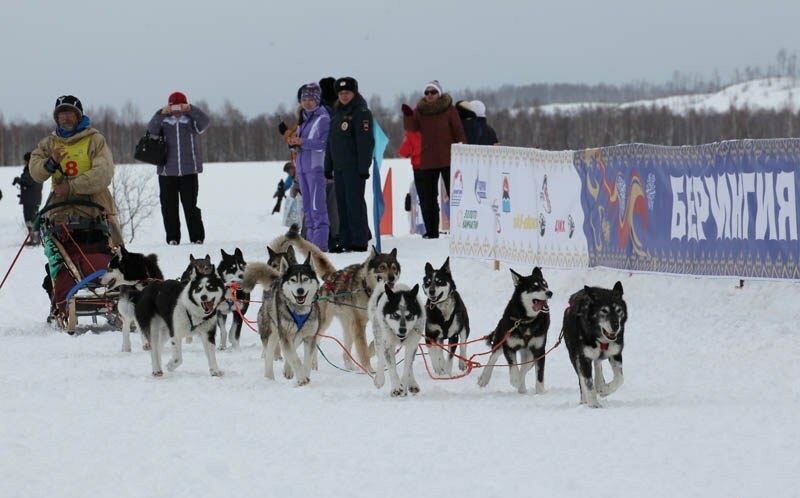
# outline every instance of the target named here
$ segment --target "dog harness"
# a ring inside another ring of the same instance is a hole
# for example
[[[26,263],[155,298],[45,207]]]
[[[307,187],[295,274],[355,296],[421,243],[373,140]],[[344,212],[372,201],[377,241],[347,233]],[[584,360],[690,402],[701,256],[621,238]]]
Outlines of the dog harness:
[[[190,327],[190,331],[193,332],[199,327],[206,321],[210,318],[215,315],[215,311],[212,311],[212,313],[205,315],[199,323],[195,325],[192,320],[192,318],[188,311],[186,311],[187,317],[189,321]]]
[[[287,308],[291,315],[297,327],[297,331],[299,331],[307,320],[311,314],[311,310],[310,312],[302,315],[297,313],[293,310],[287,306]]]

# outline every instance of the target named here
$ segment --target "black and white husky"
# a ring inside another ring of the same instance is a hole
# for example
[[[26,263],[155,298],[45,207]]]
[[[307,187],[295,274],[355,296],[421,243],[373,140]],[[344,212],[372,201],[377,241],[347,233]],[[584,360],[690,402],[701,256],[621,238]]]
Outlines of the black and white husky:
[[[413,363],[418,345],[423,333],[423,320],[422,307],[418,297],[419,285],[409,288],[401,283],[390,286],[387,282],[382,287],[378,287],[370,298],[368,311],[373,330],[376,354],[376,370],[374,380],[375,386],[380,389],[385,383],[384,369],[388,369],[391,386],[391,396],[406,396],[408,392],[416,395],[420,390],[413,373]],[[398,347],[404,350],[403,377],[398,375],[395,359],[395,351]]]
[[[317,336],[320,326],[320,307],[318,302],[319,282],[309,254],[303,263],[289,264],[289,258],[280,258],[280,265],[277,270],[266,263],[249,263],[245,271],[242,288],[250,292],[256,284],[261,284],[264,289],[272,289],[271,299],[264,302],[259,312],[259,329],[264,344],[265,378],[274,379],[273,365],[279,342],[284,358],[284,377],[291,379],[296,375],[299,387],[309,383],[314,349],[317,343]],[[296,350],[301,343],[304,345],[304,358],[301,364]],[[278,282],[277,287],[273,289],[274,282]]]
[[[233,348],[238,348],[243,321],[242,317],[249,307],[250,293],[238,288],[236,292],[236,298],[239,303],[241,314],[236,310],[233,299],[226,299],[226,304],[222,306],[217,318],[217,323],[220,334],[219,349],[222,350],[226,349],[226,321],[229,314],[233,315],[231,326],[227,336]],[[241,249],[236,248],[233,254],[229,254],[221,249],[221,260],[217,267],[217,272],[226,286],[234,283],[241,284],[246,266]]]
[[[440,375],[451,375],[453,359],[456,349],[456,343],[461,343],[459,350],[459,367],[462,371],[466,370],[466,343],[470,330],[467,310],[458,292],[450,270],[448,257],[440,269],[435,270],[430,263],[426,263],[423,284],[423,289],[427,299],[425,306],[425,331],[426,343],[434,342],[438,344],[449,342],[449,353],[446,361],[441,347],[432,347],[428,348],[434,371]]]
[[[131,352],[130,332],[131,327],[135,320],[135,306],[144,287],[154,280],[163,280],[163,275],[158,265],[157,256],[153,254],[146,255],[127,251],[123,245],[113,253],[106,272],[99,281],[110,290],[119,289],[119,297],[117,310],[121,318],[121,327],[123,340],[122,352]],[[142,336],[144,350],[150,349],[149,342]]]
[[[537,376],[535,390],[537,394],[544,393],[545,347],[547,333],[550,323],[549,307],[547,301],[552,295],[539,267],[535,267],[530,276],[521,276],[512,269],[511,272],[515,288],[512,296],[495,330],[488,336],[487,343],[493,347],[503,344],[493,351],[477,382],[481,388],[489,384],[494,366],[502,351],[508,363],[511,385],[521,393],[526,393],[526,375],[535,363]],[[516,367],[518,352],[520,367]]]
[[[201,274],[191,269],[186,283],[175,280],[158,281],[150,283],[142,292],[140,298],[135,307],[135,317],[142,333],[149,341],[151,345],[152,372],[154,376],[162,376],[162,354],[165,343],[171,339],[173,346],[173,357],[167,364],[167,369],[173,372],[182,362],[182,338],[199,334],[207,358],[209,370],[212,376],[223,376],[216,362],[215,351],[216,314],[220,305],[224,303],[225,289],[223,282],[216,273]]]
[[[569,305],[564,314],[563,333],[571,362],[578,377],[582,403],[594,407],[600,407],[597,395],[605,397],[616,391],[623,383],[622,356],[627,309],[623,296],[622,283],[618,281],[611,290],[597,287],[586,287],[570,296]],[[612,382],[606,383],[602,371],[602,360],[609,360],[613,374]]]

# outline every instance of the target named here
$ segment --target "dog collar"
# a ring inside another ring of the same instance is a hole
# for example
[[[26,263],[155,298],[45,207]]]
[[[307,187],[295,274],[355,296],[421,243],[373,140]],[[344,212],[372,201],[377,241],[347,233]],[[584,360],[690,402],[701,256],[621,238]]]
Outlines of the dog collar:
[[[600,342],[600,349],[604,351],[604,350],[608,350],[609,344],[604,342]]]

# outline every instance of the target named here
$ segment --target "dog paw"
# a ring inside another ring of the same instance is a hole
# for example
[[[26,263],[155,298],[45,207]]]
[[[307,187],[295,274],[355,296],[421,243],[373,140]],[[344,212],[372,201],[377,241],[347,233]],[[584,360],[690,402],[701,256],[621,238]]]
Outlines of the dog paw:
[[[219,351],[223,351],[227,349],[225,345],[220,344],[218,348]]]
[[[482,388],[486,387],[488,384],[490,379],[489,377],[482,374],[482,375],[479,376],[478,382],[478,386]]]
[[[523,384],[514,387],[517,387],[518,393],[523,394],[527,393],[527,389],[525,385]]]
[[[163,375],[163,371],[159,370],[160,371],[153,371],[152,374],[155,377],[162,377]]]
[[[409,392],[416,395],[417,394],[420,392],[420,389],[418,385],[414,384],[409,386],[408,389]]]
[[[543,385],[543,384],[537,382],[535,388],[535,394],[544,394],[546,391]]]
[[[286,379],[290,380],[294,378],[294,373],[291,367],[288,363],[284,364],[283,374]]]
[[[142,346],[143,351],[149,351],[151,350],[151,346],[149,342],[145,343]]]
[[[171,372],[175,370],[181,363],[180,361],[176,360],[173,359],[168,362],[166,366],[169,371]]]
[[[275,380],[274,372],[270,370],[265,370],[265,378],[272,380]]]
[[[121,351],[124,352],[131,352],[131,345],[129,344],[125,345],[123,345]]]
[[[298,386],[304,386],[310,383],[310,378],[306,377],[302,377],[304,378],[298,378],[297,383]]]
[[[240,348],[239,347],[239,341],[235,340],[232,340],[231,343],[231,348],[236,349]]]
[[[602,384],[598,383],[595,386],[595,387],[597,394],[604,397],[609,395],[612,392],[609,386],[609,384],[603,383]]]
[[[218,369],[210,369],[210,372],[212,376],[216,377],[220,377],[224,376],[224,372],[222,370]]]
[[[458,367],[459,365],[459,368],[462,372],[467,370],[467,365],[466,361],[462,360],[459,360]]]
[[[407,396],[407,392],[406,389],[401,387],[402,388],[393,389],[391,393],[392,398],[393,397],[402,397]]]
[[[193,342],[193,338],[190,334],[189,336],[186,336],[185,341],[188,345],[189,344]]]
[[[379,389],[382,388],[385,382],[385,378],[382,376],[376,375],[373,379],[373,380],[375,387]]]

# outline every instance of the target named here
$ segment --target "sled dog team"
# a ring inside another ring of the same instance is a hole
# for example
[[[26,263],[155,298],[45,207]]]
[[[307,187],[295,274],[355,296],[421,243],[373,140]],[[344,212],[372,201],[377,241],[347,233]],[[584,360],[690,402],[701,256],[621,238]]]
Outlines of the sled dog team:
[[[242,322],[253,289],[258,283],[264,288],[257,321],[262,342],[266,378],[274,379],[274,360],[283,358],[283,375],[302,386],[309,382],[312,369],[316,369],[318,332],[323,335],[336,317],[344,330],[344,362],[349,369],[356,368],[350,352],[355,344],[355,360],[373,375],[375,387],[382,388],[388,372],[392,397],[421,391],[414,375],[413,364],[419,342],[424,337],[434,373],[451,377],[455,358],[461,371],[468,370],[466,346],[470,333],[469,315],[451,273],[448,259],[437,269],[427,262],[422,286],[409,287],[399,282],[401,271],[396,248],[389,253],[379,253],[373,248],[365,261],[338,270],[321,250],[301,237],[294,224],[287,233],[270,242],[267,262],[246,263],[238,247],[232,255],[221,250],[222,259],[216,268],[209,257],[191,259],[180,280],[165,280],[155,256],[129,252],[123,247],[116,251],[100,283],[120,291],[118,310],[122,320],[123,351],[131,351],[130,330],[134,322],[142,334],[143,348],[150,351],[153,376],[163,376],[162,357],[166,342],[172,343],[173,353],[165,368],[173,372],[182,362],[182,343],[196,335],[201,339],[212,377],[224,375],[216,361],[216,329],[220,329],[220,349],[239,344]],[[599,407],[598,397],[613,394],[623,383],[622,358],[627,310],[620,281],[611,289],[587,286],[571,295],[564,314],[562,334],[579,383],[582,404]],[[490,353],[477,382],[486,387],[501,353],[508,365],[511,385],[521,393],[527,392],[526,375],[535,365],[535,393],[544,393],[545,347],[550,321],[548,300],[553,296],[540,268],[535,267],[529,276],[511,270],[514,290],[494,330],[485,337]],[[602,362],[608,360],[614,377],[609,383],[604,380]],[[366,326],[372,323],[373,341],[368,344]],[[298,355],[298,346],[304,345],[302,360]],[[374,370],[370,361],[373,353],[377,359]],[[230,329],[226,331],[228,315],[232,316]]]

